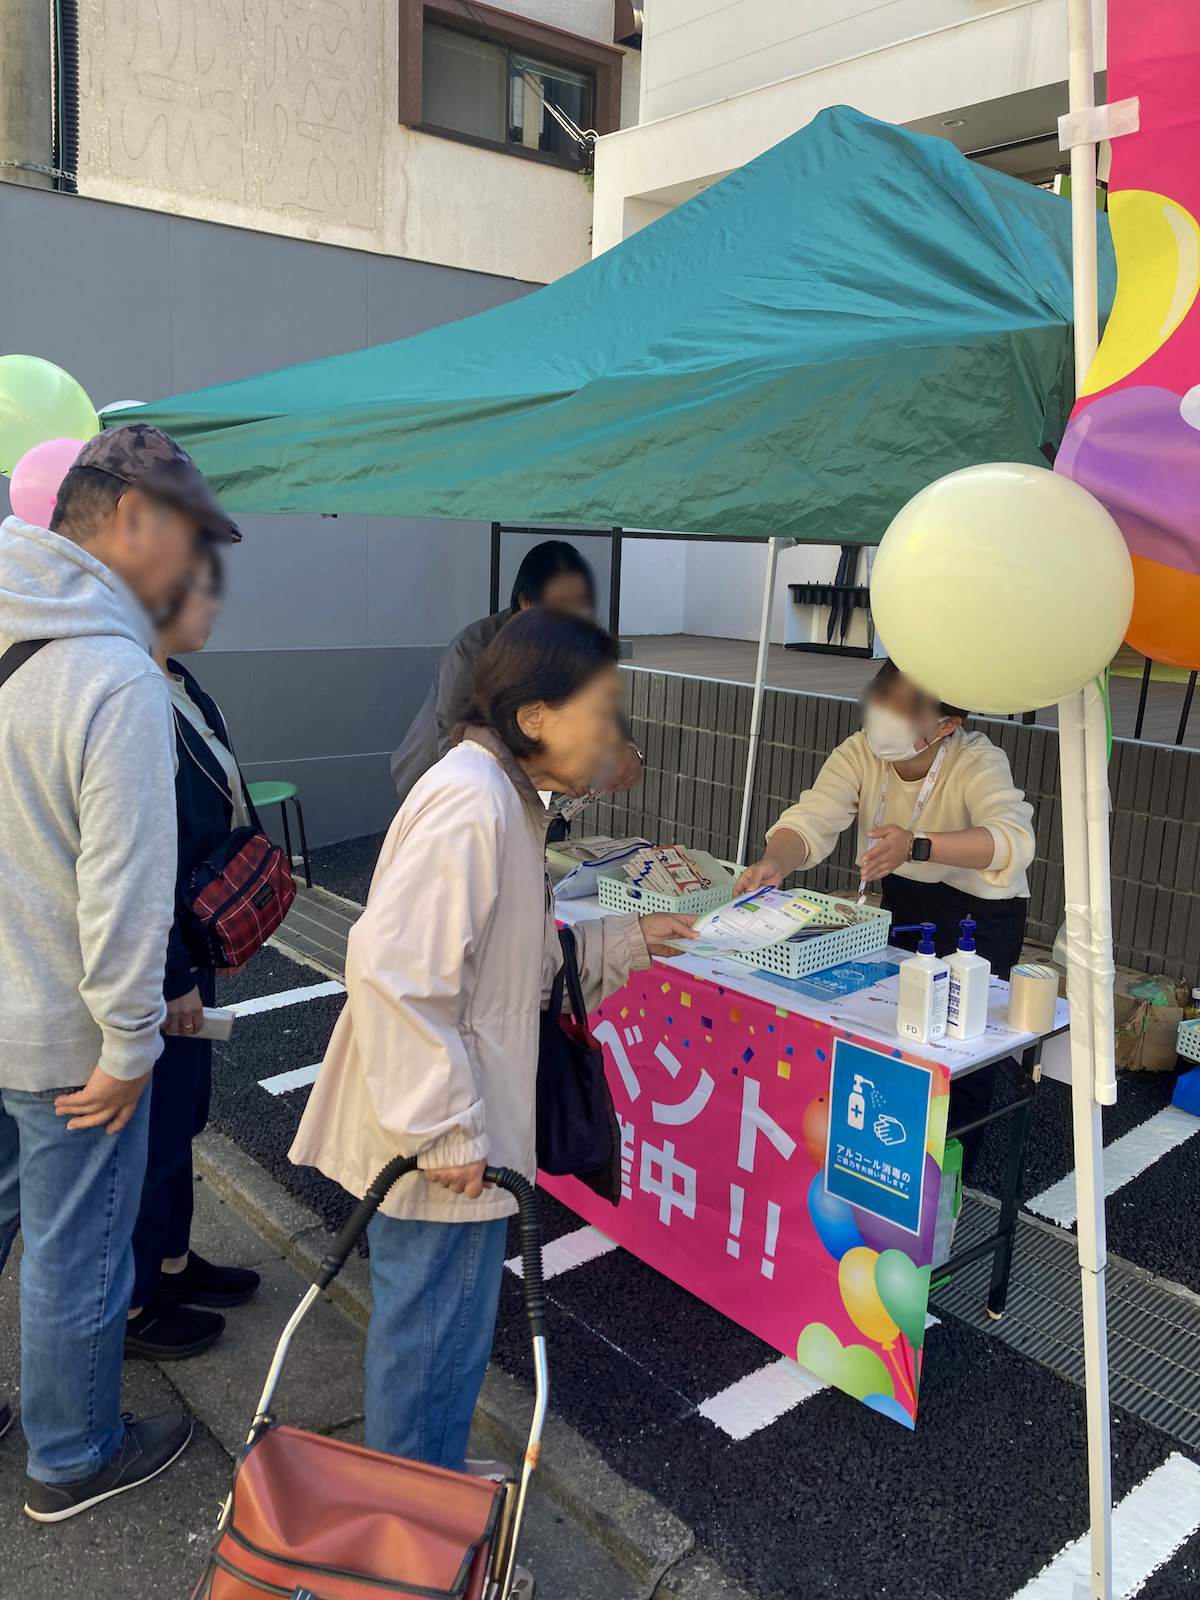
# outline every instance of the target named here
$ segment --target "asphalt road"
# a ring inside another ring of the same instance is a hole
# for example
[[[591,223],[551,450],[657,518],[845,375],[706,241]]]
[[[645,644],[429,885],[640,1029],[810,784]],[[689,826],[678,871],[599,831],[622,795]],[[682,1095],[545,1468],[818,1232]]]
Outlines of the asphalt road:
[[[903,1596],[912,1600],[1076,1600],[1070,1576],[1056,1568],[1025,1595],[1023,1588],[1088,1525],[1083,1390],[987,1335],[949,1317],[927,1334],[919,1422],[912,1434],[831,1389],[816,1393],[736,1438],[702,1414],[704,1402],[779,1361],[778,1353],[621,1250],[612,1250],[553,1278],[548,1285],[553,1406],[626,1478],[656,1495],[694,1528],[699,1542],[761,1600],[807,1600],[808,1595]],[[343,1000],[334,994],[240,1018],[229,1045],[218,1046],[212,1122],[273,1172],[282,1183],[336,1226],[349,1211],[348,1197],[316,1174],[292,1167],[285,1155],[308,1094],[305,1086],[270,1094],[260,1081],[318,1063]],[[1108,1201],[1110,1251],[1200,1294],[1200,1144],[1188,1139],[1130,1180]],[[1138,1490],[1128,1516],[1150,1529],[1140,1593],[1155,1600],[1200,1594],[1200,1486],[1195,1521],[1186,1535],[1155,1532],[1158,1501],[1179,1505],[1172,1474],[1200,1475],[1176,1440],[1119,1410],[1113,1419],[1114,1499]],[[1070,1091],[1049,1080],[1042,1084],[1032,1123],[1025,1193],[1034,1197],[1071,1172]],[[1105,1114],[1106,1144],[1147,1123],[1169,1103],[1172,1076],[1123,1075],[1118,1105]],[[376,837],[315,852],[316,882],[351,899],[363,899],[379,841]],[[322,976],[268,949],[221,995],[226,1002],[311,986]],[[494,1354],[506,1370],[531,1380],[517,1279],[507,1274]],[[973,1182],[998,1194],[1004,1135],[992,1132]],[[580,1219],[543,1194],[544,1233],[550,1241],[580,1228]]]

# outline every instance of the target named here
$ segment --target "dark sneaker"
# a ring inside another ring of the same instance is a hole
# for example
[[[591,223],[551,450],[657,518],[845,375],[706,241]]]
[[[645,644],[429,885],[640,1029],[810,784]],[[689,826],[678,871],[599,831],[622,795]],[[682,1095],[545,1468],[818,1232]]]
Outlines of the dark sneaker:
[[[15,1419],[15,1414],[11,1403],[6,1400],[0,1400],[0,1437],[7,1433]]]
[[[260,1285],[260,1274],[245,1268],[215,1266],[190,1251],[187,1264],[181,1272],[172,1274],[164,1273],[154,1297],[158,1300],[202,1306],[225,1308],[239,1305],[250,1299]]]
[[[46,1523],[63,1521],[109,1498],[147,1482],[167,1468],[184,1450],[191,1436],[193,1420],[179,1413],[170,1413],[127,1425],[124,1440],[107,1464],[88,1479],[67,1484],[47,1483],[27,1477],[26,1514],[35,1521]]]
[[[180,1360],[196,1356],[211,1346],[223,1331],[226,1322],[219,1314],[164,1302],[157,1296],[138,1315],[127,1322],[124,1347],[125,1358],[139,1358],[160,1361]]]

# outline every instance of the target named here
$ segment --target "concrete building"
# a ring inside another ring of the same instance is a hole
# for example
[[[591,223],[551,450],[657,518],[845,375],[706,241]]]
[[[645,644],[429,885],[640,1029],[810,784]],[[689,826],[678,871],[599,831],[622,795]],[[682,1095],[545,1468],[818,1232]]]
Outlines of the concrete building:
[[[598,140],[592,248],[598,255],[804,126],[824,107],[844,103],[881,119],[946,138],[971,157],[1034,182],[1047,182],[1061,165],[1056,118],[1067,109],[1067,33],[1064,0],[896,0],[885,6],[859,0],[646,0],[643,35],[639,121]],[[633,634],[715,634],[744,640],[758,635],[765,556],[761,547],[631,542],[624,557],[623,630]],[[802,638],[818,618],[791,609],[788,582],[831,581],[838,565],[839,547],[806,546],[781,555],[772,638],[781,643]],[[1103,66],[1105,6],[1093,0],[1098,65]],[[866,644],[866,612],[855,619],[854,643]],[[866,583],[870,553],[860,555],[857,580]]]
[[[463,0],[250,0],[237,7],[209,0],[0,0],[0,351],[40,354],[75,374],[97,404],[154,399],[403,336],[504,302],[581,265],[590,257],[591,191],[580,147],[543,105],[548,99],[584,130],[611,133],[639,106],[639,52],[614,42],[622,7],[609,0],[514,0],[503,9]],[[488,606],[489,532],[485,525],[358,517],[244,516],[245,541],[229,558],[228,606],[197,672],[224,707],[249,777],[286,777],[299,784],[313,843],[383,827],[395,809],[387,759],[424,695],[439,648]],[[506,540],[502,581],[510,582],[522,541]]]

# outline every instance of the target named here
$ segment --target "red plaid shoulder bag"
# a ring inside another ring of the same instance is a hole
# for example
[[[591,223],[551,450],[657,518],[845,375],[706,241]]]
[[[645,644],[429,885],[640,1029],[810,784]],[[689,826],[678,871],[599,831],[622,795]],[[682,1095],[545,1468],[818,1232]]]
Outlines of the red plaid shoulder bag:
[[[221,969],[243,966],[282,923],[296,895],[296,886],[285,854],[266,837],[250,797],[243,784],[243,793],[252,825],[234,829],[209,858],[190,871],[178,885],[177,906],[185,942],[197,963]],[[196,757],[177,714],[180,731],[178,742],[199,770],[228,798],[227,792]]]
[[[297,891],[284,853],[254,826],[234,830],[221,847],[190,873],[181,888],[180,905],[190,913],[189,946],[198,943],[211,956],[211,965],[218,968],[239,967],[250,959],[282,923]]]

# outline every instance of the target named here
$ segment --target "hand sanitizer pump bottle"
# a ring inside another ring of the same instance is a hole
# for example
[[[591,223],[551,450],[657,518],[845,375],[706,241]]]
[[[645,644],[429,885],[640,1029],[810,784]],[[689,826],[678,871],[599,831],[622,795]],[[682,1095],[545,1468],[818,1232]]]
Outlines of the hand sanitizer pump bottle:
[[[900,1037],[915,1043],[927,1043],[942,1038],[946,1031],[949,996],[949,965],[936,956],[934,943],[935,923],[924,923],[892,930],[897,932],[920,931],[922,936],[916,954],[901,962],[898,980],[897,1032]]]
[[[961,934],[958,949],[947,958],[950,973],[947,1022],[948,1037],[964,1040],[978,1036],[986,1030],[989,987],[991,975],[990,963],[976,952],[974,936],[976,923],[969,916],[960,922]]]

